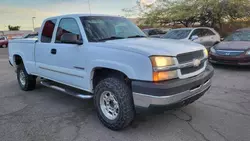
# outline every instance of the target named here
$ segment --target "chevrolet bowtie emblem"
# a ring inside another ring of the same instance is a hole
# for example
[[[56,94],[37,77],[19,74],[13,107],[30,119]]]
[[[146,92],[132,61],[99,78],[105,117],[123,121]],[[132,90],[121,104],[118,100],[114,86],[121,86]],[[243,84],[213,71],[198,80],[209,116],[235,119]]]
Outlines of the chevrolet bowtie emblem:
[[[202,62],[198,59],[194,59],[193,62],[193,66],[198,67],[201,63]]]

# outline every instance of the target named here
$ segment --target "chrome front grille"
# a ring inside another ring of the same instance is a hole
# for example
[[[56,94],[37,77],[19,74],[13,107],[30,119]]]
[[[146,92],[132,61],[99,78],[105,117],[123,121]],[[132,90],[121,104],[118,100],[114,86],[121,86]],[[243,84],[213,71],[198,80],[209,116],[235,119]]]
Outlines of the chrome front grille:
[[[196,51],[182,54],[177,55],[177,57],[176,57],[179,64],[179,65],[190,64],[185,67],[180,68],[180,73],[182,76],[186,76],[190,77],[195,75],[200,72],[200,70],[204,69],[205,65],[207,64],[206,61],[203,51],[204,50],[198,50],[200,51]],[[200,61],[200,64],[199,65],[195,65],[195,60],[198,61],[196,60]]]
[[[179,63],[180,64],[193,61],[195,59],[200,59],[204,57],[203,50],[201,50],[199,51],[191,52],[177,55],[177,59]]]
[[[191,67],[183,68],[180,70],[182,75],[183,75],[195,72],[203,68],[205,64],[205,62],[201,63],[198,67]]]

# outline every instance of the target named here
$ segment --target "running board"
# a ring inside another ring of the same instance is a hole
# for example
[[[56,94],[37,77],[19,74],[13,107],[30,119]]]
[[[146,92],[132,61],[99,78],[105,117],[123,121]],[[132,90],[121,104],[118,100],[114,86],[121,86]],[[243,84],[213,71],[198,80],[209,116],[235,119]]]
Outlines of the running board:
[[[67,86],[65,86],[61,84],[51,81],[47,80],[43,80],[39,83],[42,85],[46,87],[48,87],[59,91],[70,95],[78,98],[85,99],[89,99],[93,98],[93,95],[90,95],[84,94],[81,92],[76,92],[78,91],[82,91],[74,88],[70,88]],[[64,88],[65,87],[67,88]],[[74,89],[76,90],[73,90]]]

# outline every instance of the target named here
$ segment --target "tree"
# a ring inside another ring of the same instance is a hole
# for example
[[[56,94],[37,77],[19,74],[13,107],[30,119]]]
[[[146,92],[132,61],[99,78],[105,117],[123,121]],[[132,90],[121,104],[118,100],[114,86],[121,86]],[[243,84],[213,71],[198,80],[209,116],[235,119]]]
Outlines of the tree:
[[[218,29],[222,27],[222,23],[228,21],[241,18],[245,18],[250,16],[250,4],[249,0],[157,0],[155,3],[147,7],[143,7],[137,4],[137,8],[130,9],[130,13],[131,12],[136,9],[140,9],[139,13],[140,18],[145,20],[145,24],[152,25],[156,24],[163,25],[169,23],[175,23],[182,24],[186,27],[192,26],[196,23],[198,23],[202,26],[208,26],[213,27]]]
[[[8,25],[9,32],[10,31],[15,31],[20,30],[20,26],[14,26]]]

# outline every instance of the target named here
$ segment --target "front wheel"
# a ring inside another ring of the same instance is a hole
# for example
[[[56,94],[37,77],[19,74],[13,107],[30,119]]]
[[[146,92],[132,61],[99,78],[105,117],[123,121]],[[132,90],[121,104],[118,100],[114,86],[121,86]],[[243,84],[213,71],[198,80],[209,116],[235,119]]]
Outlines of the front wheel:
[[[95,97],[94,95],[95,106],[97,110],[100,121],[107,127],[112,130],[120,130],[128,126],[132,121],[134,119],[135,113],[132,95],[131,89],[129,87],[123,80],[117,77],[109,77],[100,81],[98,84],[95,88]]]

